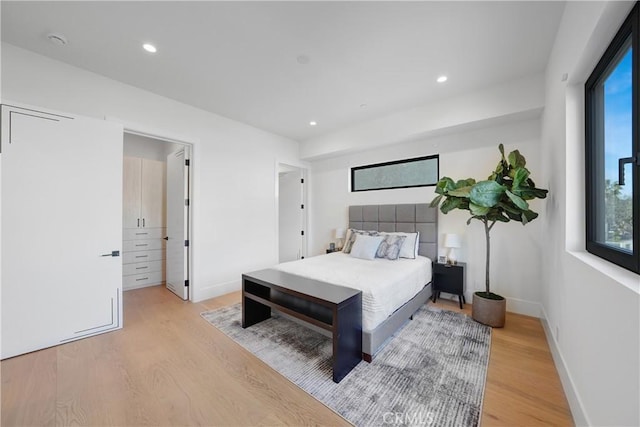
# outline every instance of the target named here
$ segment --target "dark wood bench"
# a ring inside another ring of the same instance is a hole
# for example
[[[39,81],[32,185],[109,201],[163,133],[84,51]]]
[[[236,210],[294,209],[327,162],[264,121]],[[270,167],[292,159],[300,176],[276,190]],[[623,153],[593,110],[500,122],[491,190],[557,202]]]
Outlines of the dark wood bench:
[[[339,383],[362,359],[362,291],[334,285],[271,269],[266,269],[242,275],[242,327],[246,328],[271,317],[272,308],[330,332],[333,339],[333,381]]]

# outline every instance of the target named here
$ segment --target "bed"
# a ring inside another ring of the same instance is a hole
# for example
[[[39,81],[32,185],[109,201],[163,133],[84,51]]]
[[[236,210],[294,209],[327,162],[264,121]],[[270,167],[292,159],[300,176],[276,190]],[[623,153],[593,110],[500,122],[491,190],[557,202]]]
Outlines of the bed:
[[[398,204],[396,205],[369,205],[349,207],[349,228],[353,229],[389,232],[419,233],[419,245],[415,259],[400,258],[392,261],[386,259],[364,260],[351,257],[349,254],[338,252],[277,265],[274,269],[328,283],[362,290],[363,307],[362,334],[362,346],[363,358],[369,362],[395,332],[410,319],[415,312],[425,303],[431,295],[432,262],[437,257],[437,208],[430,208],[428,204]]]

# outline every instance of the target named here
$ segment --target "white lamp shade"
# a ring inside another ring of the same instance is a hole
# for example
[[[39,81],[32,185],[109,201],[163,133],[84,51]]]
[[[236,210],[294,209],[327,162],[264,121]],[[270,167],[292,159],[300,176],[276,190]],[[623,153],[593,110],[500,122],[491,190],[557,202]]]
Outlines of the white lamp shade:
[[[345,237],[345,229],[343,228],[338,228],[334,230],[334,238],[339,239],[341,239]]]
[[[445,234],[444,247],[449,248],[460,248],[461,246],[461,240],[459,235],[455,234]]]

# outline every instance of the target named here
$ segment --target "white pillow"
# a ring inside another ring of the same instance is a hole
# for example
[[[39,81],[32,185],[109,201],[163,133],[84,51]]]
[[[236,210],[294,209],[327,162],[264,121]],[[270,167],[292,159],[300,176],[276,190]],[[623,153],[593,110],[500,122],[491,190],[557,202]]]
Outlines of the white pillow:
[[[420,240],[420,233],[416,231],[415,246],[414,258],[417,258],[418,256]]]
[[[351,249],[350,255],[353,257],[362,259],[371,260],[375,258],[380,243],[384,240],[384,236],[379,235],[377,236],[372,236],[362,235],[358,234],[356,239]]]
[[[355,242],[357,235],[365,235],[374,236],[379,235],[379,231],[369,231],[353,229],[348,229],[347,237],[343,245],[342,252],[346,253],[350,253],[352,247]]]
[[[385,233],[380,234],[407,236],[406,237],[401,248],[399,257],[402,258],[414,259],[418,256],[419,242],[419,232],[414,233],[396,232],[389,232]]]

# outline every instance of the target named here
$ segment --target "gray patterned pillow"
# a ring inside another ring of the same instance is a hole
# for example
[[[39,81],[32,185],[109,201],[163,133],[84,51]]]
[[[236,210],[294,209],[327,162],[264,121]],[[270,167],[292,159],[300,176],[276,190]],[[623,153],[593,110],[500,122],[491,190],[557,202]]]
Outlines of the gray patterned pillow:
[[[376,253],[376,258],[385,258],[391,260],[398,260],[402,246],[407,236],[397,235],[393,235],[385,235],[385,239],[381,242]]]
[[[347,233],[348,237],[345,241],[342,251],[348,254],[351,252],[352,248],[358,234],[359,235],[375,236],[379,235],[379,231],[372,231],[374,230],[369,231],[353,229],[349,229]]]

